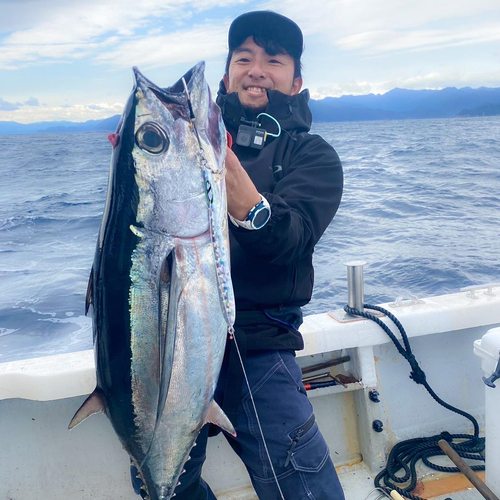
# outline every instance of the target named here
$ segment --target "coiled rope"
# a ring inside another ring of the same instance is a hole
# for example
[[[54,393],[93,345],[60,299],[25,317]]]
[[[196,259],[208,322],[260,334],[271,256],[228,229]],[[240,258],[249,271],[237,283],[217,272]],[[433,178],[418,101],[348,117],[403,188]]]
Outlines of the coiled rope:
[[[374,481],[376,488],[382,488],[386,491],[396,490],[402,495],[411,500],[425,500],[411,493],[417,485],[416,463],[420,460],[430,468],[442,472],[461,472],[455,467],[444,467],[431,462],[429,457],[446,455],[437,444],[440,439],[445,439],[461,457],[484,462],[485,439],[479,437],[479,426],[477,420],[470,414],[447,403],[436,394],[427,381],[426,375],[419,365],[411,349],[407,334],[399,320],[387,310],[378,306],[364,304],[363,308],[380,312],[386,315],[396,326],[401,334],[402,344],[388,326],[373,314],[350,307],[346,305],[344,309],[348,314],[365,318],[375,322],[385,331],[392,341],[400,354],[407,360],[411,368],[410,377],[415,383],[423,385],[435,401],[445,408],[466,418],[473,424],[474,434],[451,434],[445,431],[438,435],[424,438],[416,438],[403,441],[395,445],[388,457],[386,468],[377,475]],[[475,471],[485,470],[485,465],[476,465],[471,467]],[[401,486],[405,483],[410,483],[404,487]],[[456,439],[460,442],[452,442]]]

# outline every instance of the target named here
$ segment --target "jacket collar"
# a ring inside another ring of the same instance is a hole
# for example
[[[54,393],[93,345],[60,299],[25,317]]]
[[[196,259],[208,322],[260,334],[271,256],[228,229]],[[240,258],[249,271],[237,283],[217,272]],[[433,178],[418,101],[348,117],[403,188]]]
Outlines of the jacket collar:
[[[311,126],[312,118],[311,112],[308,105],[309,97],[309,89],[305,89],[297,95],[290,96],[275,90],[267,91],[269,102],[264,112],[272,116],[279,121],[282,128],[288,131],[303,132],[308,132]],[[239,100],[237,91],[228,95],[223,81],[221,81],[216,101],[222,111],[223,118],[227,128],[231,131],[236,131],[241,123],[241,118],[248,119],[245,110]]]

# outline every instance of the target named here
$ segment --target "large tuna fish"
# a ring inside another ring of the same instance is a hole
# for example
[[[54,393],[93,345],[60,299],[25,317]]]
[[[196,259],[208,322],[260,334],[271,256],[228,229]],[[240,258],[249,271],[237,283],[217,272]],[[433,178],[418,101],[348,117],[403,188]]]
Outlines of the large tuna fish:
[[[219,108],[212,102],[204,74],[204,63],[200,63],[169,89],[157,87],[134,68],[135,86],[125,108],[117,133],[109,136],[114,148],[106,203],[87,295],[87,308],[93,304],[93,324],[98,386],[78,411],[70,424],[70,429],[95,412],[105,411],[124,447],[138,468],[148,495],[153,500],[165,500],[171,498],[199,431],[206,422],[214,422],[234,435],[232,425],[213,399],[228,332],[234,320],[234,304],[229,272],[226,201],[224,175],[226,136]]]

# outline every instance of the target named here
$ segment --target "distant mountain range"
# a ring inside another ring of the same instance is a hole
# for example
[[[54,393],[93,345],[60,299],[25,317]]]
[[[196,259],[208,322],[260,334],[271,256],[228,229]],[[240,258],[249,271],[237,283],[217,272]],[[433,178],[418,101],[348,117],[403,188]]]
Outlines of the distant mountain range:
[[[477,89],[449,87],[441,90],[411,90],[396,88],[384,94],[371,94],[355,96],[328,97],[318,100],[311,99],[310,106],[315,122],[326,122],[405,119],[439,118],[500,115],[500,88],[490,88],[482,87]],[[103,120],[92,120],[84,122],[73,122],[65,121],[22,124],[15,122],[0,122],[0,134],[60,133],[75,132],[114,131],[118,124],[120,116],[116,115]]]
[[[119,123],[120,115],[115,116],[101,120],[91,120],[84,122],[56,121],[52,122],[38,122],[27,124],[23,124],[12,121],[0,121],[0,135],[11,134],[55,133],[81,132],[114,131]]]
[[[494,104],[496,103],[490,103],[482,105],[472,109],[465,109],[460,112],[457,116],[467,117],[484,116],[495,116],[500,115],[500,103]]]
[[[321,100],[312,100],[310,106],[315,122],[375,120],[406,119],[433,118],[446,118],[458,116],[482,116],[484,107],[492,107],[500,105],[500,88],[489,88],[483,87],[476,89],[468,87],[458,89],[454,87],[438,90],[409,90],[396,88],[384,94],[372,94],[356,96],[348,95],[337,98],[327,97]]]

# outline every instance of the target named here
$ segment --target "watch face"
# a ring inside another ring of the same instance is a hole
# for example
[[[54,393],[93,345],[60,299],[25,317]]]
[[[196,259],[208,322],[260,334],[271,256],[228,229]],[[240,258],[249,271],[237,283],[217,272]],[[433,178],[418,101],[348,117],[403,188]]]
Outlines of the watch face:
[[[268,220],[270,215],[270,210],[266,207],[262,207],[255,215],[252,222],[254,227],[258,229],[259,228],[266,224]]]

